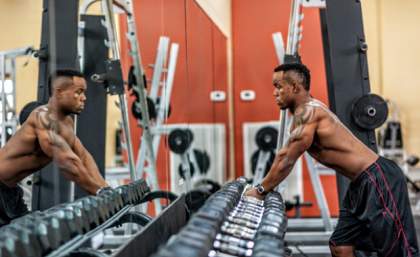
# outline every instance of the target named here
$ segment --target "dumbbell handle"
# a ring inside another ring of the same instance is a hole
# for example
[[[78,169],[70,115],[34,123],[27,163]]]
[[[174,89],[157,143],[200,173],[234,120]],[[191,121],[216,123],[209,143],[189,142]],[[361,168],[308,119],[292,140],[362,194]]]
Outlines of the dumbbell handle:
[[[257,205],[262,206],[264,205],[264,201],[259,200],[253,197],[243,196],[242,195],[241,201],[246,202],[252,203]]]
[[[221,241],[215,241],[213,245],[215,249],[219,250],[219,251],[223,252],[237,256],[251,256],[252,254],[252,250],[248,249],[244,249],[240,247],[233,245],[228,244],[220,242]]]
[[[240,218],[256,224],[259,224],[261,222],[261,218],[259,218],[245,214],[241,213],[237,214],[232,214],[228,217],[236,218]]]
[[[259,227],[258,224],[255,224],[246,220],[240,218],[228,217],[228,221],[229,221],[235,224],[239,225],[243,225],[249,228],[256,229]]]
[[[223,235],[219,233],[219,234],[216,235],[216,240],[230,244],[235,245],[236,245],[243,248],[251,249],[253,248],[255,243],[253,241],[249,241],[245,240],[230,236],[224,235]]]
[[[264,207],[262,206],[256,205],[252,203],[244,202],[240,201],[238,205],[238,207],[249,207],[257,209],[264,210]]]
[[[229,214],[233,216],[233,215],[242,214],[247,215],[251,217],[256,217],[254,218],[260,219],[262,217],[262,213],[254,212],[251,210],[248,209],[244,210],[234,210]]]
[[[252,240],[255,236],[255,234],[251,234],[244,231],[241,231],[233,229],[228,229],[230,228],[223,230],[223,228],[222,227],[222,231],[225,232],[225,233],[235,237],[239,237],[245,239]]]
[[[246,232],[247,233],[253,234],[256,233],[256,230],[245,227],[241,225],[233,224],[226,221],[225,221],[222,227],[222,232],[225,229],[233,229]]]
[[[263,210],[262,209],[258,209],[249,207],[245,207],[237,206],[234,208],[234,211],[241,212],[246,212],[255,213],[261,215],[263,214]]]

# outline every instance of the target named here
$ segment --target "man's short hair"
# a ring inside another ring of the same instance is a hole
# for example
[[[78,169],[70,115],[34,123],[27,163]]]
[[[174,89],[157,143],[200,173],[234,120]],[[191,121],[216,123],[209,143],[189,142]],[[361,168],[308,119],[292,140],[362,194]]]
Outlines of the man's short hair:
[[[275,68],[274,71],[275,72],[283,71],[283,79],[287,80],[290,84],[293,83],[292,77],[288,76],[289,75],[291,74],[289,73],[294,73],[299,76],[302,80],[302,84],[303,88],[307,91],[309,91],[310,87],[310,82],[311,78],[309,69],[304,65],[300,63],[291,63],[287,64],[283,64]]]
[[[58,69],[54,71],[53,71],[48,78],[48,83],[49,97],[51,97],[52,96],[54,91],[53,86],[53,85],[55,82],[55,80],[61,77],[64,77],[69,79],[73,81],[73,77],[79,77],[83,78],[83,74],[80,72],[76,70],[70,69]]]

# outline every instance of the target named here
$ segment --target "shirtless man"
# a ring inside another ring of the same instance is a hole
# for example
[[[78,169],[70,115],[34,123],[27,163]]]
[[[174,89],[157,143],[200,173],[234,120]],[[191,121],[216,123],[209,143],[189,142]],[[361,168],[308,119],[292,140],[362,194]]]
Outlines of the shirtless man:
[[[35,109],[17,132],[12,136],[4,147],[0,149],[0,196],[1,200],[0,211],[0,226],[7,224],[10,220],[28,213],[27,207],[22,198],[23,192],[17,183],[26,177],[41,169],[54,160],[64,176],[78,185],[92,195],[96,195],[108,186],[99,172],[98,168],[92,156],[88,153],[74,133],[74,123],[69,114],[81,114],[86,100],[85,92],[87,86],[82,74],[74,70],[58,70],[49,77],[48,83],[50,99],[47,105],[43,105]]]
[[[273,76],[274,94],[277,104],[282,110],[289,109],[293,115],[293,120],[290,137],[283,148],[278,152],[270,171],[258,186],[250,188],[245,194],[260,199],[264,199],[266,193],[274,188],[288,176],[298,158],[306,151],[315,159],[326,166],[335,170],[352,181],[342,202],[337,226],[329,241],[332,256],[354,256],[354,249],[377,252],[379,256],[407,256],[411,257],[420,256],[414,224],[409,201],[405,177],[398,165],[391,161],[379,156],[355,137],[323,103],[312,98],[309,93],[310,79],[310,73],[306,66],[294,63],[282,65],[276,68]]]

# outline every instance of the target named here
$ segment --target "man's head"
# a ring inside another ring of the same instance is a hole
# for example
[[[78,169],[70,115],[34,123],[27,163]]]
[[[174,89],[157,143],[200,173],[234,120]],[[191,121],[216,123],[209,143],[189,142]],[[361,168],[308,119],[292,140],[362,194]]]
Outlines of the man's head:
[[[299,63],[292,63],[290,64],[283,64],[275,68],[273,78],[273,84],[275,88],[273,94],[276,98],[277,105],[282,109],[286,109],[291,107],[294,103],[297,97],[303,94],[309,94],[310,84],[310,72],[308,68],[304,65]]]
[[[52,72],[48,79],[48,86],[50,99],[54,98],[55,103],[60,110],[61,111],[67,114],[80,114],[84,107],[84,102],[86,98],[84,93],[87,87],[86,82],[83,77],[83,74],[78,71],[74,70],[66,69],[58,70]]]

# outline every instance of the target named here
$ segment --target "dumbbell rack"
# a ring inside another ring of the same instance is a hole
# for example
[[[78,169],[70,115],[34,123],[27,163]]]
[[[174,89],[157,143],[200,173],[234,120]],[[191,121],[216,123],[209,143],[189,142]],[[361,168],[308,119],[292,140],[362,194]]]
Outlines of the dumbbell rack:
[[[101,256],[102,252],[94,250],[103,244],[103,230],[129,222],[144,226],[153,219],[146,214],[137,212],[129,212],[135,205],[161,197],[177,198],[172,193],[160,191],[151,192],[144,178],[140,180],[106,191],[96,196],[88,196],[72,202],[55,206],[43,212],[37,211],[18,218],[0,229],[0,255],[13,257],[24,256],[67,256],[76,254],[80,251],[85,251],[82,247],[94,248],[89,250],[95,256]]]
[[[262,256],[266,257],[275,256],[288,256],[289,252],[284,249],[283,240],[287,224],[287,218],[285,215],[285,207],[281,195],[276,192],[269,192],[264,201],[242,195],[247,186],[247,178],[241,177],[236,181],[232,181],[226,184],[222,189],[211,196],[204,205],[189,221],[182,231],[164,247],[159,250],[153,257],[172,257],[176,256],[195,257],[201,256],[218,257],[247,256]]]

